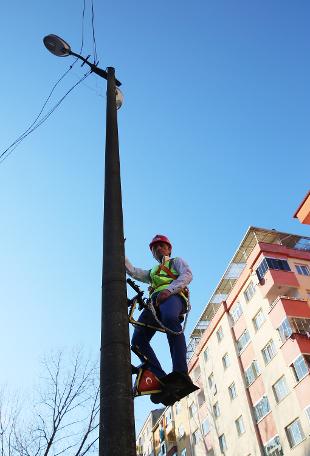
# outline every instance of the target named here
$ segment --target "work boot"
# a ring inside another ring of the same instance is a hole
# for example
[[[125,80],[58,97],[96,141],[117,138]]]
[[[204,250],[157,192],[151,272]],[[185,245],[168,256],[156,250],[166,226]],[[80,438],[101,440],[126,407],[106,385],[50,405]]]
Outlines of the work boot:
[[[158,393],[162,390],[160,382],[153,372],[147,369],[140,369],[134,386],[134,395],[137,396]]]

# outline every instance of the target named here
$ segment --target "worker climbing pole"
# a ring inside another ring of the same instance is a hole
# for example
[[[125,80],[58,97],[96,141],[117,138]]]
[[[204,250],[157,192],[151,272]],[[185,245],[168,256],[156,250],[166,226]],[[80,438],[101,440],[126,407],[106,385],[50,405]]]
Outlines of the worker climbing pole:
[[[192,279],[192,273],[187,263],[179,257],[171,258],[172,246],[168,238],[162,235],[156,235],[152,240],[149,246],[153,256],[159,264],[155,265],[151,270],[145,270],[134,267],[126,258],[126,272],[132,277],[142,282],[150,284],[149,290],[150,294],[149,299],[143,298],[143,293],[135,283],[128,278],[127,282],[137,292],[136,296],[127,302],[130,308],[129,315],[129,320],[135,327],[130,348],[139,358],[142,364],[138,367],[133,367],[133,374],[137,375],[134,387],[134,396],[150,394],[152,402],[166,405],[171,405],[185,396],[198,389],[189,377],[186,359],[186,344],[184,332],[188,313],[190,309],[189,294],[188,286]],[[156,331],[166,332],[172,359],[172,372],[167,376],[151,346],[150,342]],[[137,302],[142,312],[138,320],[134,320],[133,313]]]

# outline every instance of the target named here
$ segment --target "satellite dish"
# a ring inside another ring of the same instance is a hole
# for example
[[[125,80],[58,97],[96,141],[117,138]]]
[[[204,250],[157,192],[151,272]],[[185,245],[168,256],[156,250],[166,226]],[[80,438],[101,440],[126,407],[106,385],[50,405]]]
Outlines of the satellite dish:
[[[124,99],[124,97],[122,92],[117,86],[116,91],[116,108],[119,109],[120,109],[123,103]]]
[[[62,57],[69,56],[71,53],[71,49],[69,44],[61,38],[56,35],[52,34],[51,34],[44,37],[43,40],[45,47],[52,53],[57,56]]]

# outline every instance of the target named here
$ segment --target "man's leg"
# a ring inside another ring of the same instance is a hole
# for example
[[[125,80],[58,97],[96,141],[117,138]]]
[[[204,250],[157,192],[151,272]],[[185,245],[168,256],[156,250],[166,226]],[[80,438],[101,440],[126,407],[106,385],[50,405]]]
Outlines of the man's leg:
[[[160,304],[160,314],[162,323],[168,328],[176,332],[180,332],[182,328],[179,318],[183,310],[183,299],[178,295],[172,295]],[[187,373],[188,369],[186,359],[186,343],[184,333],[178,335],[174,335],[168,332],[167,333],[167,337],[169,344],[172,361],[173,371]]]
[[[147,368],[151,370],[158,378],[165,376],[166,374],[163,370],[150,344],[150,341],[155,334],[156,330],[141,326],[136,326],[131,341],[132,349],[138,356],[142,362],[146,362]],[[153,316],[149,310],[145,308],[137,321],[155,326],[158,326]]]

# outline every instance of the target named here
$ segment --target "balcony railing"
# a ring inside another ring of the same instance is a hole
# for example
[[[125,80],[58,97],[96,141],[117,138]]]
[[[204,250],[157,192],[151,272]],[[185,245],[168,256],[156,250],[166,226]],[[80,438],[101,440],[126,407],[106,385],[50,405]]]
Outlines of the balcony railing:
[[[283,299],[299,301],[305,301],[302,298],[298,297],[293,297],[285,295],[279,295],[281,296],[277,296],[277,297],[270,305],[270,306],[269,310],[272,310],[279,301]]]

